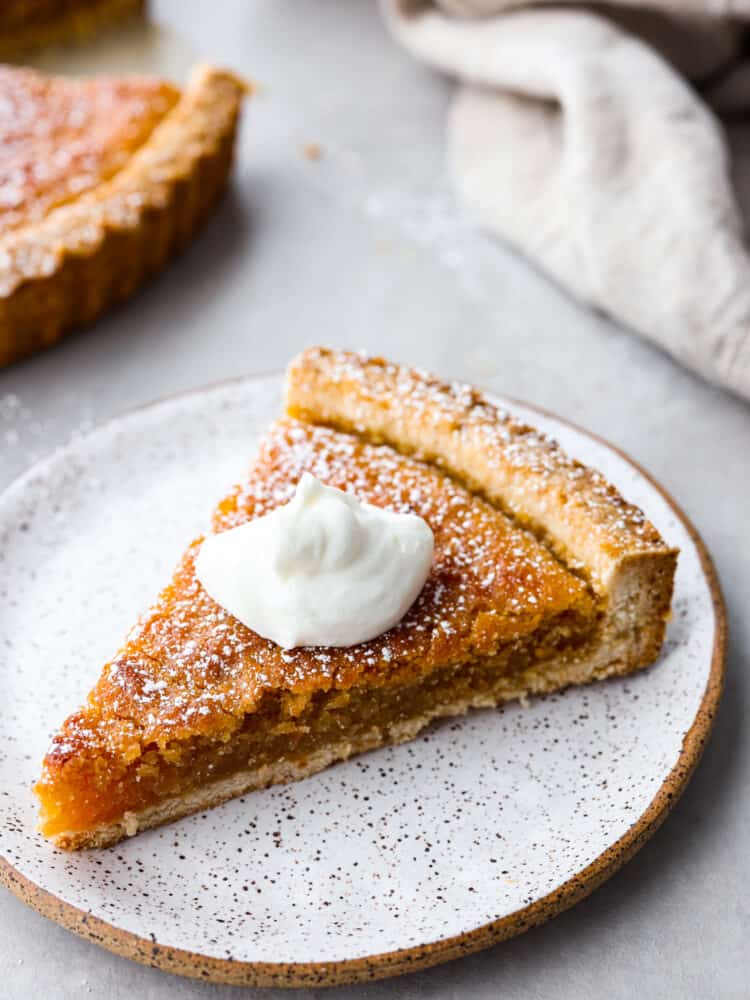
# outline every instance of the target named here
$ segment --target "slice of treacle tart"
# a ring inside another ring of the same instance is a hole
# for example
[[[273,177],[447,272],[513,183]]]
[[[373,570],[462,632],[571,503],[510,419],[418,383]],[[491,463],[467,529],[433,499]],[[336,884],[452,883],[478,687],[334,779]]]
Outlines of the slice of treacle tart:
[[[443,383],[418,371],[340,351],[310,349],[290,365],[286,387],[286,415],[271,428],[247,477],[216,508],[212,530],[219,533],[265,514],[289,500],[304,472],[371,504],[424,517],[435,536],[432,568],[422,591],[403,619],[386,633],[356,646],[283,649],[242,624],[209,596],[196,577],[195,561],[202,539],[191,543],[172,579],[105,669],[83,708],[69,717],[53,740],[36,790],[42,805],[41,832],[64,849],[101,846],[257,788],[304,777],[352,754],[412,738],[433,719],[632,671],[652,663],[659,653],[669,612],[676,556],[638,509],[628,504],[600,475],[567,457],[553,442],[511,417],[470,386]]]

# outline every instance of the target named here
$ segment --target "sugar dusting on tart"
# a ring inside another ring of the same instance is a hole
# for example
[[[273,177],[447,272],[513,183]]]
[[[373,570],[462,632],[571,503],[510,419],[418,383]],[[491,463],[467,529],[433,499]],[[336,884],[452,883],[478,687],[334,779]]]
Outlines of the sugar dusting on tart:
[[[546,619],[570,610],[590,615],[592,602],[583,584],[555,561],[530,535],[513,528],[505,517],[438,472],[385,446],[367,445],[346,434],[289,420],[278,422],[265,442],[248,479],[221,502],[213,520],[215,531],[227,530],[289,501],[304,471],[365,500],[398,512],[420,513],[435,533],[435,563],[424,590],[401,623],[382,636],[349,649],[309,648],[286,651],[250,631],[209,597],[195,578],[193,566],[198,541],[190,548],[174,580],[144,619],[132,630],[121,653],[107,667],[91,698],[92,707],[108,714],[113,740],[162,741],[179,737],[186,727],[210,733],[224,714],[233,717],[254,709],[264,690],[281,687],[293,693],[370,683],[410,672],[426,673],[438,663],[490,655],[499,646],[533,632]],[[51,753],[58,758],[86,745],[101,745],[102,730],[91,728],[85,715],[74,716]]]
[[[53,209],[81,195],[112,176],[146,140],[156,126],[180,98],[178,89],[165,81],[145,78],[96,78],[88,80],[70,80],[47,76],[28,69],[0,66],[0,229],[4,235],[18,226],[36,223]]]
[[[402,418],[399,428],[400,446],[408,445],[412,434],[416,442],[426,424],[460,435],[477,434],[490,469],[515,469],[538,488],[553,484],[557,492],[554,501],[573,504],[590,514],[590,527],[605,544],[628,534],[628,543],[646,549],[665,545],[658,533],[639,508],[627,502],[604,476],[567,455],[552,438],[527,425],[494,403],[472,386],[458,381],[444,382],[420,368],[410,368],[359,353],[316,347],[308,348],[290,367],[288,383],[295,388],[290,411],[307,419],[320,419],[320,412],[306,410],[305,397],[310,388],[315,391],[317,378],[340,388],[352,416],[343,422],[344,428],[369,437],[373,436],[372,405],[410,415],[411,422]],[[422,455],[439,465],[449,465],[438,451]],[[355,386],[359,400],[346,390]],[[515,509],[510,513],[521,516],[523,512]],[[331,422],[340,423],[338,414]],[[378,430],[375,437],[384,437]],[[415,452],[424,452],[424,445]]]

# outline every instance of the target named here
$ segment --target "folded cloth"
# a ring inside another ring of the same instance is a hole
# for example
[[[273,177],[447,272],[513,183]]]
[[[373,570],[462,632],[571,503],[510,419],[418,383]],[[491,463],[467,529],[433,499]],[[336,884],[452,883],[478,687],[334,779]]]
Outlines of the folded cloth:
[[[723,128],[709,104],[713,98],[724,109],[750,109],[750,76],[741,61],[743,33],[738,21],[750,18],[750,0],[638,0],[618,0],[572,8],[541,6],[530,0],[381,0],[384,15],[395,37],[416,57],[461,81],[448,118],[448,158],[457,189],[480,223],[515,245],[575,295],[645,335],[696,372],[750,400],[750,256],[743,240],[743,223],[733,189]]]

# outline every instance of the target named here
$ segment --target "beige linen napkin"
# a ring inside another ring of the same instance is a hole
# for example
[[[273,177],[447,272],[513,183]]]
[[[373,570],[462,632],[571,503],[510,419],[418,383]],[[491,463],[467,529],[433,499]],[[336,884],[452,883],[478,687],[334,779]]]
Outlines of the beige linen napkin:
[[[456,187],[478,221],[522,250],[574,294],[649,337],[693,370],[750,400],[750,259],[731,179],[723,128],[708,103],[721,110],[750,110],[750,74],[741,60],[742,32],[735,18],[750,18],[750,0],[645,0],[638,10],[633,0],[566,8],[537,5],[531,0],[380,0],[392,33],[414,56],[461,81],[448,118],[448,156]]]

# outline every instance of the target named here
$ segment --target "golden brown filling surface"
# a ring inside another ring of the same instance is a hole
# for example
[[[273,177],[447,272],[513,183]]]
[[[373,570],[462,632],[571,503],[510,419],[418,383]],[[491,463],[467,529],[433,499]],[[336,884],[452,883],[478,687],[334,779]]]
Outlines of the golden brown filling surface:
[[[38,222],[54,209],[73,200],[111,178],[146,140],[179,98],[179,90],[165,81],[142,78],[113,78],[99,77],[88,80],[63,79],[9,66],[0,66],[0,236],[18,227]]]

